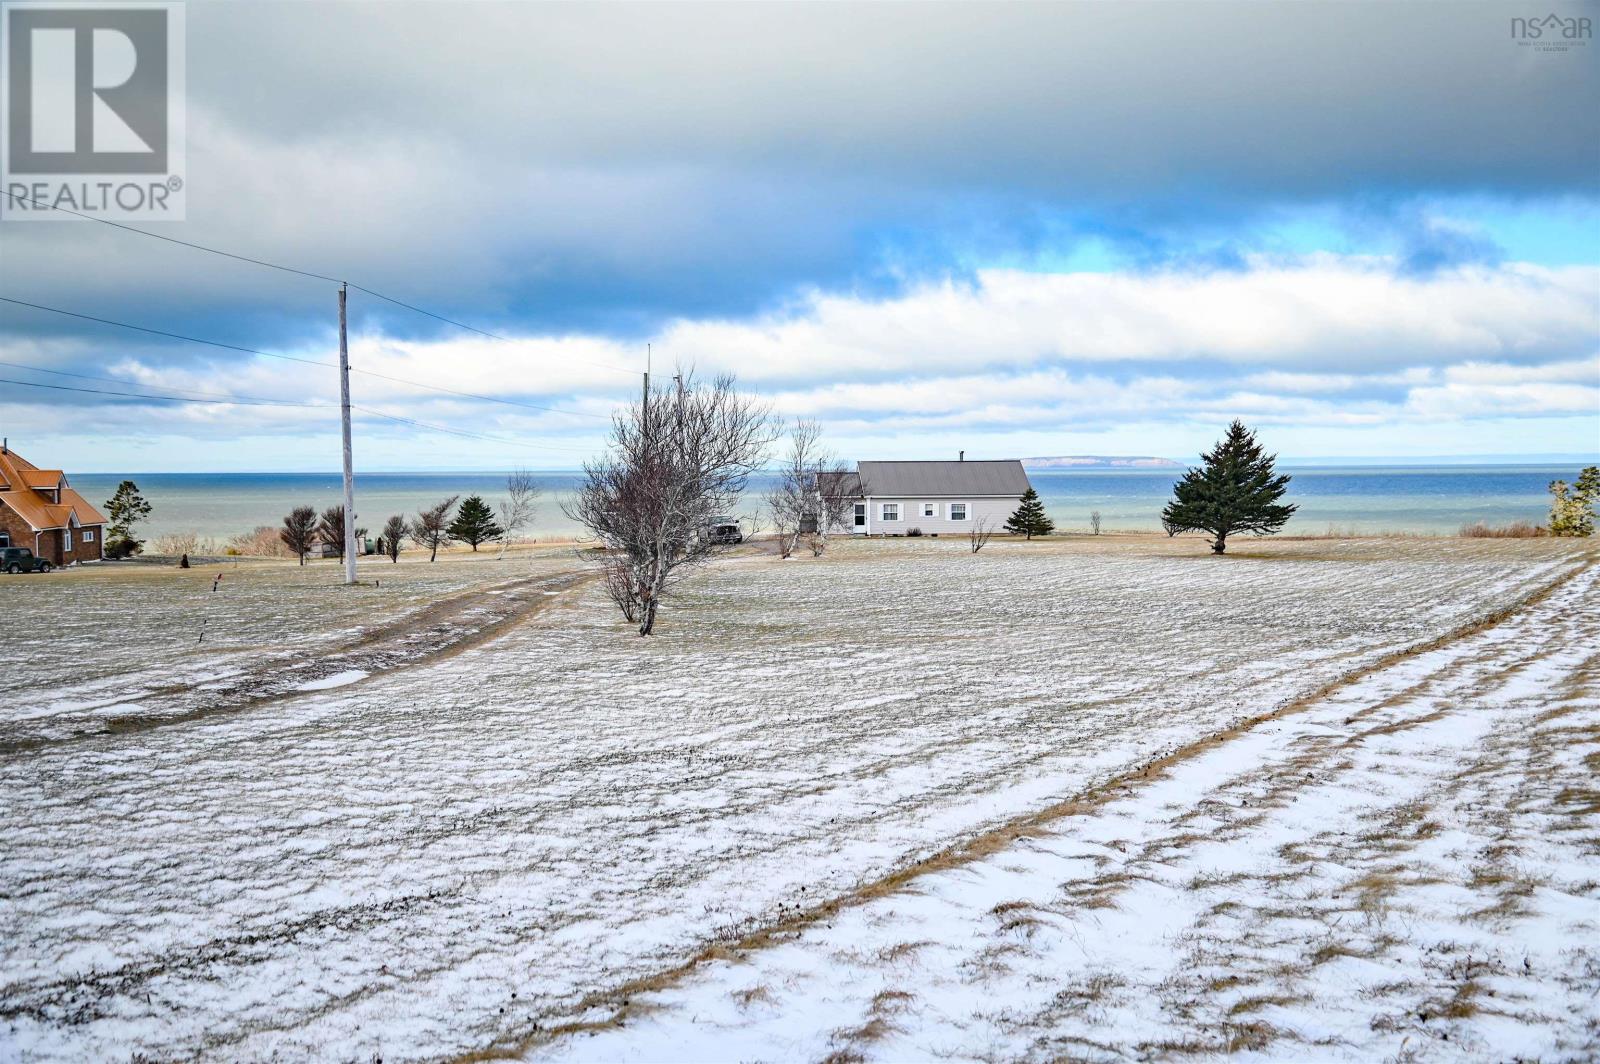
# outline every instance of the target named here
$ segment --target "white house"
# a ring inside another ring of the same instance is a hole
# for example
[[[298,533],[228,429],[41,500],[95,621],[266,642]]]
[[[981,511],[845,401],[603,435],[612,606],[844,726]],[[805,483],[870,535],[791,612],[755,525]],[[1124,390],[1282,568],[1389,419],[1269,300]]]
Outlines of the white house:
[[[1020,460],[958,461],[860,461],[854,473],[845,474],[844,493],[856,500],[843,528],[835,526],[834,531],[865,535],[903,535],[915,529],[926,535],[966,533],[980,521],[997,530],[1014,512],[1030,484]]]

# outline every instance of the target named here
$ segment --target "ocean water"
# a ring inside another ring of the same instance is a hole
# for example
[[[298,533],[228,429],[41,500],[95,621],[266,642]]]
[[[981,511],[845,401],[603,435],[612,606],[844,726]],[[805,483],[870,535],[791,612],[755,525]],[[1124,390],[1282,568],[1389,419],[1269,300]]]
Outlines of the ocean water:
[[[1453,533],[1462,525],[1478,521],[1499,524],[1520,519],[1542,524],[1548,517],[1548,482],[1576,477],[1576,467],[1547,465],[1494,466],[1318,467],[1285,468],[1293,476],[1287,500],[1300,506],[1285,532],[1322,533],[1327,531]],[[109,498],[122,479],[134,479],[154,510],[138,532],[143,539],[175,532],[193,532],[220,542],[261,525],[277,525],[294,506],[311,505],[319,509],[341,502],[339,474],[179,474],[69,475],[74,486],[96,505]],[[1064,529],[1088,529],[1090,512],[1100,511],[1104,530],[1160,530],[1159,515],[1180,470],[1072,470],[1029,473],[1051,517]],[[363,473],[356,478],[357,510],[362,524],[376,530],[391,513],[409,514],[451,495],[481,494],[492,503],[504,493],[504,473]],[[536,474],[543,491],[530,535],[546,538],[575,535],[579,530],[560,510],[578,480],[576,472]],[[766,481],[754,477],[740,513],[756,511]]]

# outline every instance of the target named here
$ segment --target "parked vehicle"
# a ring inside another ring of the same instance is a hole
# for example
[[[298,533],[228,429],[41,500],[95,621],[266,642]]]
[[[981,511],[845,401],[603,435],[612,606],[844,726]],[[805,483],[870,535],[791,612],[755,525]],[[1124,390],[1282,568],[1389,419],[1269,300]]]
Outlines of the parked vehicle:
[[[50,572],[54,566],[46,559],[35,556],[30,549],[21,547],[0,548],[0,570],[12,574],[28,572]]]
[[[743,539],[742,528],[737,518],[729,516],[717,516],[708,521],[706,534],[709,541],[716,544],[735,544],[742,543]]]

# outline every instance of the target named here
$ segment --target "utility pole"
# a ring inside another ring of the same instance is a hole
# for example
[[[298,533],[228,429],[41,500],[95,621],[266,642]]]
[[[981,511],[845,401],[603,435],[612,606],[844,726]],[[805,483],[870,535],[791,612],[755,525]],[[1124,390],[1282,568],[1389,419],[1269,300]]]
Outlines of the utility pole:
[[[647,368],[643,375],[642,406],[642,420],[646,439],[650,436],[649,413],[650,387],[650,373],[652,353],[651,345],[647,343]]]
[[[346,284],[341,282],[338,299],[339,313],[339,350],[343,463],[344,529],[345,585],[356,584],[355,519],[353,477],[352,440],[346,305],[347,299]]]

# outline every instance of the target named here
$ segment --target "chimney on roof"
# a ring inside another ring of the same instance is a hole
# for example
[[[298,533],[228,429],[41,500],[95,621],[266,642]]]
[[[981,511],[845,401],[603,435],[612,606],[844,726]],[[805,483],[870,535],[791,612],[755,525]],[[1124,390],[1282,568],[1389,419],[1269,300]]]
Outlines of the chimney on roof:
[[[962,449],[959,453],[959,459],[957,460],[964,462],[964,457],[965,453]]]

